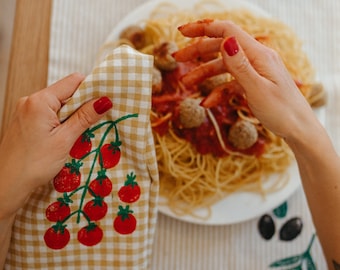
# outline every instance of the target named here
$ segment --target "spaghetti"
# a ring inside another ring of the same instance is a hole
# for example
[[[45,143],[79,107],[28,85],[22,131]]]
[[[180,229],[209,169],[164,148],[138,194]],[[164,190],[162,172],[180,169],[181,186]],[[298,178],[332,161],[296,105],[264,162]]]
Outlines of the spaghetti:
[[[197,65],[196,60],[189,63],[179,64],[176,70],[162,72],[163,87],[161,93],[153,93],[151,118],[160,176],[160,194],[167,199],[167,205],[178,215],[195,215],[195,209],[204,208],[208,210],[208,215],[200,218],[208,218],[211,205],[233,192],[243,190],[254,192],[264,196],[270,192],[274,192],[283,188],[289,178],[285,172],[293,159],[292,153],[283,140],[264,128],[252,114],[247,105],[246,98],[233,89],[233,78],[227,74],[230,84],[226,86],[229,94],[223,97],[223,102],[206,111],[207,118],[199,128],[184,128],[178,120],[179,111],[178,106],[181,101],[186,98],[201,98],[205,96],[199,91],[197,85],[188,90],[182,85],[179,78]],[[151,14],[149,19],[144,21],[145,45],[139,51],[149,54],[153,54],[156,46],[164,42],[173,42],[177,44],[178,48],[182,48],[192,41],[182,36],[177,30],[178,26],[191,21],[207,18],[232,20],[262,43],[275,49],[281,56],[286,66],[302,93],[310,103],[317,103],[323,97],[322,93],[313,94],[312,86],[316,84],[314,71],[306,55],[302,50],[301,43],[292,30],[281,22],[265,17],[259,17],[246,10],[227,10],[217,1],[204,1],[198,3],[189,13],[171,4],[160,5]],[[253,146],[247,149],[235,149],[228,140],[227,133],[230,126],[238,120],[244,120],[250,122],[255,126],[258,133],[258,140]],[[269,177],[274,174],[278,175],[276,179],[268,182]],[[121,39],[118,44],[124,43]]]

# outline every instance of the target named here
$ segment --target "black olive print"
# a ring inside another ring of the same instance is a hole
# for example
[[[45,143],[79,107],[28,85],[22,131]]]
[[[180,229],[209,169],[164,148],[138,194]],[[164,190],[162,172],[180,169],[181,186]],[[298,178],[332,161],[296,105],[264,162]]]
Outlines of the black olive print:
[[[302,230],[303,224],[301,219],[297,217],[293,218],[292,218],[285,223],[281,228],[279,234],[280,239],[284,241],[290,241],[294,239],[300,234]]]
[[[267,240],[271,239],[275,232],[275,225],[273,220],[271,216],[266,214],[261,217],[258,223],[258,228],[260,233],[263,238]]]

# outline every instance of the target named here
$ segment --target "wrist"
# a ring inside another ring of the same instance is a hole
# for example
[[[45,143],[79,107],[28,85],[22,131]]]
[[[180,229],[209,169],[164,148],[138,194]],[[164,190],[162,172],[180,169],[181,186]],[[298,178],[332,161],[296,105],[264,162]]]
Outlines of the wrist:
[[[297,158],[302,158],[308,160],[314,160],[322,159],[326,152],[329,155],[336,154],[335,150],[329,137],[325,129],[318,120],[315,116],[308,119],[300,119],[296,121],[297,124],[293,126],[290,130],[289,134],[285,138],[285,140],[294,153]]]
[[[0,195],[0,220],[6,219],[14,215],[15,217],[16,212],[24,205],[27,199],[31,193],[31,189],[25,180],[25,175],[23,174],[21,169],[17,170],[9,167],[12,167],[7,164],[0,168],[0,190],[2,191]]]

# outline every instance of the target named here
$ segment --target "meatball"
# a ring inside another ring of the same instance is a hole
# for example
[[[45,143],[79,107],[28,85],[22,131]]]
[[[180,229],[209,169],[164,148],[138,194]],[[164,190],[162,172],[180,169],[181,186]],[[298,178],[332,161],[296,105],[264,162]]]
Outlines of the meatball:
[[[180,121],[184,128],[192,128],[200,126],[204,121],[205,121],[206,117],[205,109],[201,106],[200,105],[200,101],[199,99],[189,98],[185,98],[180,104]]]
[[[258,133],[256,128],[255,125],[248,121],[244,120],[239,120],[231,126],[230,131],[229,129],[228,139],[233,146],[239,149],[243,150],[249,148],[256,143],[256,142],[258,138]]]
[[[223,74],[216,75],[207,79],[198,85],[199,90],[200,90],[203,95],[209,95],[216,87],[220,85],[228,82],[228,78],[227,74],[223,73]]]
[[[176,52],[178,49],[176,43],[172,42],[164,42],[162,43],[156,47],[155,47],[153,52],[155,65],[158,69],[166,71],[170,71],[175,69],[177,67],[177,63],[175,59],[172,55],[172,53]]]
[[[136,49],[140,49],[144,47],[145,45],[145,32],[141,27],[136,25],[133,25],[128,27],[121,32],[120,37],[122,39],[126,39],[130,41]]]

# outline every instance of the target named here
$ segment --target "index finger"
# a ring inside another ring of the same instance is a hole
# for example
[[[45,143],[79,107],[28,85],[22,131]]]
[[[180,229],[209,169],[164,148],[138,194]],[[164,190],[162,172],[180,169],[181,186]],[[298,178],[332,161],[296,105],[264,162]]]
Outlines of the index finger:
[[[201,20],[194,22],[189,23],[179,26],[178,29],[184,36],[193,38],[194,37],[198,37],[205,36],[218,38],[223,37],[235,36],[245,52],[249,49],[254,49],[254,45],[258,45],[260,43],[256,39],[244,31],[238,26],[231,21],[226,20],[220,21],[222,20],[216,20],[204,19],[206,20]]]

